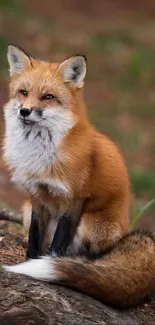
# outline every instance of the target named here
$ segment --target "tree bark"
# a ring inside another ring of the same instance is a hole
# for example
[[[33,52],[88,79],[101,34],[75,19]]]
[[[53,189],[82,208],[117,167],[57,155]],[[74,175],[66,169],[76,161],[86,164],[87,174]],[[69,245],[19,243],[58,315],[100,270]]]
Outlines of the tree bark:
[[[23,224],[23,222],[21,214],[17,214],[17,213],[4,208],[5,209],[0,209],[0,220],[14,222],[21,225]]]
[[[155,325],[155,302],[151,302],[140,307],[124,311],[118,310],[108,307],[89,297],[63,287],[34,280],[30,278],[4,272],[1,268],[0,273],[0,325],[70,325],[93,325],[97,324],[108,325]],[[0,235],[0,259],[1,263],[7,263],[12,264],[23,260],[25,252],[25,243],[22,238],[13,236],[1,230]]]

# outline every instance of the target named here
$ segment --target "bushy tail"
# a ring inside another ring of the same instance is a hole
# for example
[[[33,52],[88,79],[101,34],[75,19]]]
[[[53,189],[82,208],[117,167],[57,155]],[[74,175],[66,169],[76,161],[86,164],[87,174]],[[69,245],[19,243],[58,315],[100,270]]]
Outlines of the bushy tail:
[[[145,232],[137,231],[131,233],[120,240],[116,247],[107,255],[103,258],[92,262],[81,258],[69,258],[65,257],[53,259],[49,257],[42,258],[37,260],[30,260],[15,266],[6,266],[5,270],[23,274],[45,281],[57,283],[70,287],[89,295],[109,305],[120,308],[127,308],[142,303],[147,298],[151,297],[154,292],[155,294],[155,240],[152,235]]]

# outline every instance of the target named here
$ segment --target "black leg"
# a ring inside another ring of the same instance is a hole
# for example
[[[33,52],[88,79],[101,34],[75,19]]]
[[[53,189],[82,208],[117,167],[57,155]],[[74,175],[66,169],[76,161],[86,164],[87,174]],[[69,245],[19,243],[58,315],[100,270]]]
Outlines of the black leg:
[[[41,254],[42,242],[42,236],[43,238],[42,230],[39,224],[39,220],[38,213],[34,211],[32,211],[31,222],[30,226],[29,233],[28,247],[26,257],[28,259],[32,258],[36,258]]]
[[[54,235],[53,241],[49,249],[50,253],[54,256],[61,256],[65,255],[66,250],[70,242],[72,230],[72,218],[66,212],[60,219],[58,223],[56,231]]]
[[[50,253],[54,256],[62,256],[66,255],[67,251],[66,253],[68,247],[71,242],[74,235],[80,219],[83,207],[84,202],[85,201],[81,199],[73,203],[73,204],[63,216],[59,219],[56,231],[55,232],[53,240],[51,245],[49,249]]]

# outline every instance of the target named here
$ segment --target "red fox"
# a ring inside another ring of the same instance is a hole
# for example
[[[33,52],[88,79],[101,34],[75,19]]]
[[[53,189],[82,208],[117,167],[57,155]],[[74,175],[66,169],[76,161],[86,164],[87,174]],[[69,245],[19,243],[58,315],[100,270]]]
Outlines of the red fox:
[[[27,206],[27,219],[31,218],[28,243],[27,258],[31,260],[7,269],[19,273],[27,274],[44,280],[55,281],[77,289],[93,296],[108,304],[120,307],[127,307],[139,303],[152,292],[154,277],[154,240],[152,236],[139,233],[132,233],[128,235],[129,227],[130,184],[127,170],[123,159],[116,145],[107,137],[99,133],[89,122],[82,94],[82,89],[87,68],[87,62],[85,57],[81,55],[74,56],[61,63],[50,63],[33,59],[17,46],[8,45],[8,60],[10,68],[10,90],[9,101],[4,108],[5,120],[4,157],[10,169],[13,180],[23,185],[30,195],[30,202]],[[39,259],[48,247],[51,256]]]
[[[67,254],[100,254],[114,245],[129,229],[129,219],[130,187],[128,175],[122,156],[114,143],[104,135],[98,133],[88,120],[82,94],[82,89],[87,67],[86,57],[80,55],[76,55],[61,63],[50,63],[33,59],[16,46],[8,45],[8,60],[11,74],[9,101],[4,108],[5,122],[6,126],[4,142],[4,157],[12,174],[12,179],[21,184],[29,193],[32,204],[31,211],[32,215],[31,220],[27,258],[34,258],[41,254],[45,243],[49,245],[49,250],[59,255],[63,251]],[[66,234],[63,240],[59,237],[60,244],[54,236],[59,221],[59,230],[65,222]],[[57,252],[51,243],[53,239],[57,248]]]

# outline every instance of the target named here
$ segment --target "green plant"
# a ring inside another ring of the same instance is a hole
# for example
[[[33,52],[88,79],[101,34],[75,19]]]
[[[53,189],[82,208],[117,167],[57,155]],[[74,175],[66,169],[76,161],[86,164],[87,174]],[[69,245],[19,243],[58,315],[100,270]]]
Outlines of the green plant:
[[[140,218],[141,218],[143,214],[149,210],[155,203],[155,198],[153,198],[153,199],[146,203],[139,211],[138,213],[138,209],[136,206],[133,210],[132,215],[132,226],[136,226],[135,225]]]

